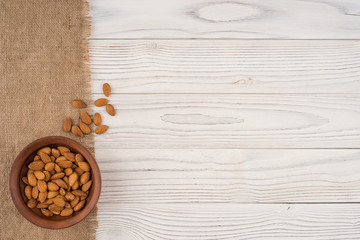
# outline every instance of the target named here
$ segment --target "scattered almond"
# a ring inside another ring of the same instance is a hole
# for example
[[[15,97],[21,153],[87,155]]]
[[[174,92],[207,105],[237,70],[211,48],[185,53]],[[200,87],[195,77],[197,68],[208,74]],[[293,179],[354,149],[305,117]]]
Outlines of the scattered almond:
[[[101,125],[102,121],[102,118],[100,114],[99,113],[95,113],[93,119],[94,124],[98,126]]]
[[[115,111],[114,107],[110,104],[107,104],[106,107],[106,111],[107,111],[109,115],[114,116],[115,116]]]
[[[91,124],[92,121],[90,116],[85,112],[81,112],[81,118],[82,122],[83,122],[88,125]]]
[[[84,134],[90,134],[91,131],[88,125],[87,126],[84,122],[80,122],[79,126],[81,130]]]
[[[101,99],[98,99],[94,102],[95,106],[100,107],[104,106],[109,103],[108,99],[103,98],[99,98]]]
[[[71,127],[71,132],[75,135],[81,137],[83,137],[83,133],[78,126],[74,125]]]
[[[72,105],[77,108],[82,109],[82,108],[86,108],[87,105],[81,100],[77,99],[76,99],[72,101]]]
[[[99,125],[101,126],[97,126],[95,129],[95,133],[97,134],[101,134],[105,133],[108,129],[108,126],[106,125]]]
[[[111,88],[109,84],[108,83],[104,83],[106,84],[103,84],[103,92],[106,97],[109,97],[111,93]]]
[[[69,117],[67,117],[64,121],[63,128],[65,132],[70,132],[72,124],[71,118]]]

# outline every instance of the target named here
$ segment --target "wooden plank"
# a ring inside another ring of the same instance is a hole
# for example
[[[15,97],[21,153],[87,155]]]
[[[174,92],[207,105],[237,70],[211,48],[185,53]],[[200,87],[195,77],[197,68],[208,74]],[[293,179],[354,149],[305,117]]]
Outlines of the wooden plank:
[[[309,0],[305,1],[289,0],[278,0],[274,1],[254,0],[229,1],[225,0],[155,0],[151,1],[143,0],[134,1],[130,0],[91,0],[92,38],[238,38],[307,39],[352,39],[360,37],[360,2],[356,0]]]
[[[348,93],[360,92],[360,41],[340,41],[270,40],[244,41],[222,40],[149,40],[145,41],[119,40],[100,40],[91,42],[90,53],[92,64],[92,78],[95,86],[107,82],[111,84],[113,92],[118,93]],[[100,88],[94,88],[94,92],[99,93]]]
[[[94,108],[104,116],[104,124],[111,126],[107,133],[97,137],[97,146],[101,148],[360,148],[360,114],[359,110],[360,102],[360,95],[350,94],[326,95],[296,95],[286,94],[282,95],[266,94],[152,94],[145,95],[129,94],[115,94],[110,97],[110,101],[116,109],[117,113],[116,117],[111,117],[101,108]],[[93,99],[104,96],[101,94],[94,94]]]
[[[360,239],[360,233],[359,222],[360,208],[358,204],[308,204],[304,205],[270,204],[166,204],[159,205],[149,204],[123,204],[119,203],[105,204],[99,204],[98,218],[97,239],[125,239],[129,240],[144,239],[198,240],[205,239],[240,239],[244,240],[255,239],[261,240],[276,239],[286,240],[291,239],[337,240],[342,239]]]
[[[187,203],[191,202],[208,203],[279,203],[290,202],[294,203],[315,202],[360,202],[360,177],[359,173],[360,165],[360,150],[302,149],[248,149],[244,150],[234,149],[104,149],[96,147],[96,155],[103,177],[102,202],[107,203]]]

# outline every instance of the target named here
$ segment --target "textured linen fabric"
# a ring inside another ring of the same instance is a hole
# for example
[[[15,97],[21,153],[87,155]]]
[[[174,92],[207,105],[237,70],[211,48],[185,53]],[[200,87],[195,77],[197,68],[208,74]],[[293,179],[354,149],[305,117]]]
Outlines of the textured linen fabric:
[[[0,240],[15,239],[47,239],[74,239],[78,240],[95,238],[94,231],[97,225],[96,218],[96,210],[82,222],[72,227],[60,230],[51,230],[38,227],[29,222],[19,214],[11,199],[8,186],[10,169],[16,156],[27,144],[41,137],[60,135],[70,137],[82,143],[92,151],[94,150],[93,135],[82,138],[63,132],[62,128],[64,117],[71,117],[75,122],[79,122],[79,110],[72,107],[71,101],[76,98],[82,99],[91,107],[91,88],[89,80],[89,71],[87,41],[89,34],[90,26],[88,16],[88,3],[82,0],[0,0],[0,130]],[[92,109],[85,109],[90,113]]]

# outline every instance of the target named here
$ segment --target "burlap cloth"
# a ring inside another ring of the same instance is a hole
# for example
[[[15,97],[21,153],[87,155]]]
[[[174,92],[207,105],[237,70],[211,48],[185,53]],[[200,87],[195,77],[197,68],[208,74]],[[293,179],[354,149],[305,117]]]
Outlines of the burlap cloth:
[[[27,144],[41,137],[53,135],[61,135],[71,137],[81,142],[93,151],[93,137],[79,138],[63,132],[62,127],[64,118],[68,116],[77,121],[79,117],[79,111],[71,106],[71,100],[78,97],[91,105],[91,87],[89,81],[89,67],[87,63],[87,37],[89,33],[88,6],[84,0],[0,0],[0,143],[0,239],[37,239],[51,240],[66,239],[93,239],[96,224],[96,210],[84,221],[72,227],[61,230],[48,230],[33,225],[20,215],[11,200],[8,188],[9,172],[15,157]]]

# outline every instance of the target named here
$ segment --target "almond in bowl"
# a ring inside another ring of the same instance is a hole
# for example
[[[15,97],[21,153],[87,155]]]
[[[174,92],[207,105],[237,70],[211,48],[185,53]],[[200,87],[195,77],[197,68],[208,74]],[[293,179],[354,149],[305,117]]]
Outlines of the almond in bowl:
[[[95,207],[99,198],[101,190],[101,175],[97,163],[89,151],[79,143],[68,138],[62,137],[47,137],[35,141],[24,148],[16,158],[10,173],[10,192],[14,203],[18,210],[26,219],[35,224],[44,228],[57,229],[69,227],[83,220]]]

